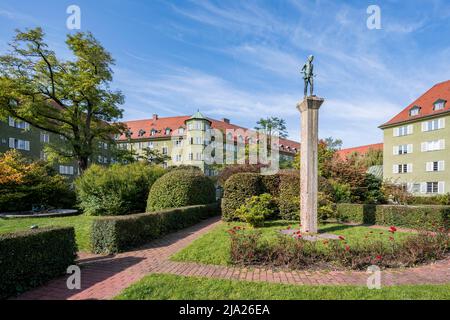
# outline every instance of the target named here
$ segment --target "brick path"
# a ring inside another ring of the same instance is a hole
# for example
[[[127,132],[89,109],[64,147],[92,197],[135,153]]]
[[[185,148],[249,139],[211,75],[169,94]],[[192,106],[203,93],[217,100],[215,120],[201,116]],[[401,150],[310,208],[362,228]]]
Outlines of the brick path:
[[[212,218],[192,227],[166,236],[134,251],[112,256],[98,256],[82,254],[78,263],[82,268],[82,290],[67,290],[66,285],[66,277],[54,280],[44,286],[25,293],[18,298],[28,300],[46,300],[109,299],[114,297],[127,287],[150,273],[165,273],[188,276],[199,276],[225,279],[229,279],[303,285],[365,285],[368,276],[365,272],[351,271],[332,271],[328,272],[312,271],[278,271],[255,268],[250,269],[233,267],[205,265],[194,263],[183,263],[170,261],[169,257],[176,252],[187,246],[193,241],[217,226],[220,222],[218,218]],[[433,264],[412,269],[382,271],[382,285],[387,286],[406,284],[441,284],[450,282],[450,259]]]

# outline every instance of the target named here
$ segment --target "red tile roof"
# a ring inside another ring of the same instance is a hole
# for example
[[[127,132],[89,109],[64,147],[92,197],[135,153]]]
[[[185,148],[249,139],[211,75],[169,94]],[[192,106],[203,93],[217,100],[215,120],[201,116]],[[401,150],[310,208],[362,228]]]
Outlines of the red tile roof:
[[[357,153],[362,155],[366,154],[370,150],[383,150],[384,144],[382,143],[377,143],[379,144],[374,144],[356,147],[345,149],[340,150],[336,153],[341,159],[345,159],[350,155],[354,153]]]
[[[442,114],[450,111],[450,80],[437,84],[430,89],[393,118],[389,121],[381,126],[381,128],[392,125],[398,124],[404,122],[418,119],[429,116]],[[440,99],[448,102],[443,110],[435,111],[434,108],[434,103]],[[416,116],[410,116],[409,112],[415,106],[421,107],[420,114]]]
[[[152,119],[129,121],[123,123],[128,126],[128,127],[132,133],[131,139],[165,138],[169,138],[173,135],[178,135],[178,128],[185,128],[185,121],[191,118],[191,116],[161,117],[154,115]],[[212,128],[218,129],[224,131],[228,129],[238,130],[239,129],[248,130],[246,128],[223,121],[208,118],[211,123]],[[300,143],[286,139],[280,139],[279,142],[282,147],[280,151],[295,153],[300,150]],[[124,133],[119,139],[119,140],[123,141],[127,139]],[[139,136],[140,130],[144,130],[146,134]],[[166,135],[166,129],[171,129],[170,134]],[[151,135],[151,130],[155,130],[155,134]]]

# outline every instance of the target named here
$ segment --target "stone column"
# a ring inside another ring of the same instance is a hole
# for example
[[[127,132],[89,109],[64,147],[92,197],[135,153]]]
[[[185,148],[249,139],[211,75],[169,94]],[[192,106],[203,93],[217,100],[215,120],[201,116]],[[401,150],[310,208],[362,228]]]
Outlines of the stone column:
[[[318,129],[319,109],[325,100],[314,96],[308,96],[296,106],[301,113],[301,139],[300,186],[301,216],[302,232],[317,233],[318,229],[317,204],[318,184]]]

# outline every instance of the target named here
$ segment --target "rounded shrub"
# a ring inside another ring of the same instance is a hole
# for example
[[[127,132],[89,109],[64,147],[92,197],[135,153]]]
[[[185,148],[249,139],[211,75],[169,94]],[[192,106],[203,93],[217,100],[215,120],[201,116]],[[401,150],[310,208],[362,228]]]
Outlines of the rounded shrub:
[[[239,173],[233,175],[225,182],[222,201],[222,217],[224,221],[232,221],[237,219],[236,210],[245,204],[246,200],[254,196],[258,196],[264,192],[264,186],[262,185],[261,176],[256,173]]]
[[[147,212],[150,212],[162,209],[183,207],[195,205],[210,204],[216,202],[216,192],[214,184],[210,178],[206,177],[203,173],[192,170],[173,170],[160,178],[156,181],[149,192],[147,204]]]
[[[124,165],[116,164],[109,167],[104,167],[97,165],[93,165],[86,170],[82,176],[76,179],[75,183],[77,196],[80,206],[86,214],[97,216],[108,216],[125,215],[144,211],[147,197],[150,189],[154,182],[165,173],[164,169],[158,166],[154,166],[143,163],[132,163],[134,164]]]

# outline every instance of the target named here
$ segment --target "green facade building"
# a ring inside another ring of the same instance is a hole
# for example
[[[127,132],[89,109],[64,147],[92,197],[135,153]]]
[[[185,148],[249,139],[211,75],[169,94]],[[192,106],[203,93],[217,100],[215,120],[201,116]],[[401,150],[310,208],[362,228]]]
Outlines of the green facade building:
[[[389,121],[380,127],[384,133],[384,179],[403,185],[412,193],[416,195],[433,195],[450,193],[450,106],[448,102],[450,98],[450,80],[436,85],[411,104]]]

